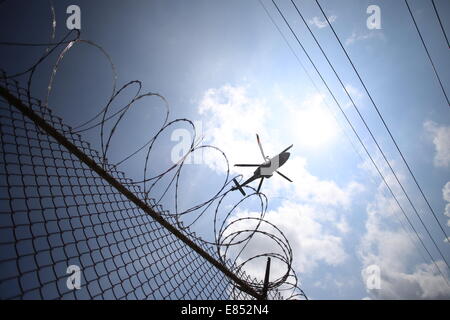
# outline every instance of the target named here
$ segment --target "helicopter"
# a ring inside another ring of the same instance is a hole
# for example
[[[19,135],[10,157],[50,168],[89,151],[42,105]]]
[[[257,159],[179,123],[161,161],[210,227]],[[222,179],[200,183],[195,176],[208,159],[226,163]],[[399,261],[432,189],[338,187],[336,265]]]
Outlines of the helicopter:
[[[233,166],[240,167],[257,167],[252,176],[240,185],[234,177],[233,181],[235,186],[231,188],[231,191],[238,190],[245,196],[246,194],[243,188],[246,185],[255,180],[260,179],[260,181],[256,192],[259,193],[263,182],[265,178],[271,178],[274,172],[275,172],[290,182],[294,182],[285,175],[278,171],[279,168],[286,163],[290,156],[289,149],[293,147],[292,144],[277,155],[271,158],[265,155],[261,142],[258,134],[256,134],[257,142],[263,158],[264,162],[261,164],[236,164]]]

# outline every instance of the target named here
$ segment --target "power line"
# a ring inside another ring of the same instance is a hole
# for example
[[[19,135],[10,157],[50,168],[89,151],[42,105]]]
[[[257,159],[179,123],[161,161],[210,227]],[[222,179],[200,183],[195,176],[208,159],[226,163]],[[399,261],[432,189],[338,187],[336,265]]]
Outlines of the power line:
[[[414,181],[422,196],[444,235],[445,239],[448,239],[449,237],[446,232],[433,209],[430,204],[415,176],[411,169],[409,164],[404,156],[397,143],[393,135],[375,102],[365,84],[355,66],[348,53],[328,19],[323,9],[318,0],[315,1],[326,20],[330,27],[334,35],[345,54],[352,67],[363,87],[365,91],[383,124],[402,159]],[[407,197],[410,202],[411,202],[408,196]]]
[[[260,4],[263,8],[268,17],[279,33],[292,53],[315,88],[319,95],[322,95],[322,92],[302,62],[299,57],[274,19],[267,8],[264,4],[262,0],[258,0]],[[333,111],[331,107],[325,99],[324,101],[325,105],[327,106],[328,110],[332,115],[341,130],[342,131],[360,160],[364,162],[364,158],[360,153],[350,137],[342,125]],[[427,260],[418,246],[416,239],[411,235],[403,221],[396,216],[397,220],[401,226],[406,232],[406,234],[410,239],[410,240],[419,253],[423,260],[425,261]],[[374,183],[377,183],[373,177],[369,175],[369,179]],[[448,279],[444,278],[446,281]]]
[[[450,270],[450,265],[438,246],[435,240],[426,226],[419,214],[416,208],[391,165],[382,149],[367,123],[357,107],[356,104],[346,88],[322,47],[296,5],[293,0],[291,2],[312,36],[325,58],[327,62],[337,78],[339,82],[343,88],[364,125],[385,161],[389,167],[392,173],[414,211],[417,217],[438,251],[442,258],[446,263]]]
[[[368,156],[390,193],[401,210],[406,219],[422,245],[433,262],[437,269],[446,280],[447,280],[443,273],[440,269],[435,260],[419,235],[394,193],[381,172],[379,168],[376,164],[373,158],[370,154],[367,148],[343,109],[321,74],[317,67],[308,53],[302,44],[297,35],[292,28],[282,12],[274,0],[271,0],[274,5],[298,43],[314,68],[335,102],[339,108],[347,122]],[[351,101],[354,103],[353,100],[346,90],[345,86],[343,86],[347,93]],[[444,260],[448,267],[448,264],[444,257]],[[439,248],[436,249],[440,252]],[[309,28],[307,24],[305,25]],[[331,66],[333,70],[335,69]],[[339,81],[341,79],[338,77]]]
[[[439,84],[447,102],[447,105],[450,106],[450,102],[448,97],[446,93],[439,75],[437,72],[435,65],[427,48],[421,33],[419,29],[413,14],[407,0],[405,0],[405,3],[409,12],[415,27],[425,50],[434,72],[438,80]]]
[[[314,80],[291,45],[282,31],[278,25],[275,21],[265,5],[262,0],[258,0],[260,4],[263,8],[268,17],[279,33],[290,50],[295,57],[297,61],[313,85],[319,95],[322,96],[323,94]],[[344,127],[340,122],[329,104],[325,98],[324,103],[338,125],[340,129],[348,141],[359,158],[363,161],[365,161],[357,149],[354,143],[344,128]]]
[[[436,1],[432,0],[432,4],[436,15],[442,31],[444,36],[447,43],[447,45],[450,49],[450,44],[446,33],[441,20],[436,7],[435,2]]]
[[[262,0],[258,0],[260,4],[263,8],[272,23],[276,28],[279,33],[280,34],[292,53],[293,54],[300,65],[302,69],[305,73],[316,89],[319,93],[320,95],[320,92],[316,84],[313,80],[310,74],[307,70],[306,68],[293,48],[290,44],[286,37],[278,26],[266,7],[263,3]]]

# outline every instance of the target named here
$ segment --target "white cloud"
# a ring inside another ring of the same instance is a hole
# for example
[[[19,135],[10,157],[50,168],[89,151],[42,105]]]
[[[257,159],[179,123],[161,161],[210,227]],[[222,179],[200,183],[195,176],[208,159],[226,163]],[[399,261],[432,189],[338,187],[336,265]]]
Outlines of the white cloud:
[[[297,183],[291,184],[283,180],[271,181],[271,183],[275,190],[268,190],[274,193],[280,190],[279,184],[283,184],[284,192],[299,200],[299,201],[337,207],[347,209],[350,207],[353,197],[357,196],[360,192],[364,191],[364,187],[360,184],[356,182],[351,182],[343,187],[340,186],[335,182],[331,180],[322,180],[308,172],[306,159],[295,156],[287,162],[283,168],[283,171],[289,172],[289,176]]]
[[[354,100],[359,99],[361,99],[363,97],[363,93],[361,91],[349,84],[346,84],[345,86],[346,90],[347,90]]]
[[[441,275],[437,272],[432,264],[421,264],[416,266],[413,271],[409,273],[405,272],[399,272],[395,270],[383,268],[381,269],[382,281],[380,290],[371,290],[371,294],[373,298],[382,299],[450,299],[450,289],[446,282],[442,279]],[[445,269],[445,264],[439,261],[439,266],[441,269]]]
[[[362,105],[357,103],[360,101],[364,96],[364,95],[360,90],[353,86],[349,84],[346,84],[345,87],[346,90],[349,94],[359,109]],[[350,100],[344,104],[344,108],[348,108],[353,107],[353,105],[351,101]],[[343,88],[343,92],[345,93],[345,91]]]
[[[444,215],[450,218],[450,181],[446,183],[442,190],[443,195],[443,199],[447,202],[446,207],[445,205]],[[448,220],[447,221],[447,226],[449,226],[450,228],[450,219]],[[445,239],[446,242],[448,242],[448,239]]]
[[[262,100],[247,97],[246,87],[237,87],[226,85],[218,89],[210,89],[206,91],[200,103],[198,110],[199,114],[203,116],[203,130],[206,138],[206,142],[218,147],[223,150],[231,162],[230,165],[238,162],[250,163],[254,162],[258,163],[262,162],[259,150],[256,142],[255,133],[259,133],[263,137],[268,137],[265,125],[265,121],[269,116],[269,112]],[[223,159],[217,152],[205,152],[204,157],[207,165],[220,172],[224,172],[225,170]],[[270,140],[266,139],[263,143],[266,150],[272,150]],[[231,171],[235,173],[240,172],[233,167],[230,167]]]
[[[425,121],[423,125],[427,133],[431,136],[436,152],[434,158],[434,165],[438,167],[449,167],[450,163],[450,126],[441,125],[441,126],[432,121]]]
[[[308,23],[312,25],[314,25],[318,28],[323,28],[327,26],[328,24],[329,23],[325,20],[327,19],[322,19],[316,16],[312,17],[314,18],[308,20]],[[336,15],[332,15],[328,17],[329,22],[332,23],[335,21],[336,21],[337,17]]]
[[[373,31],[365,33],[358,33],[354,30],[351,35],[345,40],[345,45],[348,46],[355,43],[355,42],[373,39],[385,40],[385,38],[384,34],[380,30],[379,32]]]
[[[295,270],[301,273],[309,273],[320,265],[336,266],[341,265],[347,260],[348,255],[344,249],[343,236],[351,231],[347,215],[353,199],[365,189],[362,185],[354,181],[341,185],[332,180],[321,179],[308,171],[306,159],[295,154],[295,149],[288,162],[281,168],[283,173],[293,179],[293,184],[276,175],[264,183],[263,192],[270,198],[282,195],[286,200],[281,205],[267,212],[265,218],[281,229],[290,242],[293,250]],[[209,139],[208,143],[218,147],[226,153],[231,163],[261,163],[261,156],[256,142],[255,131],[260,134],[266,154],[272,155],[284,146],[280,133],[290,137],[295,146],[302,143],[294,132],[298,129],[298,125],[293,125],[292,135],[288,124],[281,132],[276,131],[276,126],[272,125],[274,115],[263,100],[250,97],[246,88],[227,85],[217,89],[208,89],[199,105],[199,112],[202,116],[204,134]],[[295,108],[322,108],[322,99],[318,95],[302,101],[282,99],[277,103],[275,116],[284,116],[283,123],[296,119]],[[245,250],[248,256],[267,251],[272,243],[266,239],[260,239]],[[224,173],[224,168],[216,163],[212,157],[206,164],[213,169]],[[253,274],[263,276],[263,270],[259,261],[259,265],[250,265]],[[255,216],[256,212],[241,210],[234,217]],[[252,173],[253,168],[246,172],[243,168],[231,168],[233,173],[246,173],[245,177]],[[272,270],[278,270],[275,264]]]
[[[339,131],[338,125],[330,110],[328,110],[324,102],[324,97],[318,94],[306,98],[304,101],[299,101],[291,99],[282,99],[289,115],[285,122],[287,128],[295,128],[292,131],[292,136],[294,137],[296,145],[308,148],[322,148],[331,143],[337,138]]]
[[[359,252],[364,268],[374,264],[380,268],[381,288],[368,290],[367,291],[371,298],[382,299],[429,299],[450,298],[450,288],[432,262],[428,263],[418,263],[417,249],[412,240],[416,236],[410,232],[400,228],[392,221],[394,216],[400,213],[399,208],[388,198],[381,193],[382,188],[379,188],[375,198],[367,207],[366,233],[361,241]],[[441,270],[445,271],[445,265],[443,261],[436,261]],[[363,280],[365,284],[368,276],[363,273]]]
[[[350,231],[350,227],[347,221],[347,220],[342,217],[341,217],[340,221],[336,224],[336,226],[339,231],[344,234],[349,232]]]
[[[343,278],[334,272],[328,272],[323,275],[321,275],[319,279],[313,283],[313,286],[329,292],[331,287],[333,291],[333,296],[337,298],[343,298],[347,297],[348,293],[348,288],[356,286],[356,281],[347,278]]]
[[[450,181],[446,183],[442,190],[443,195],[443,199],[448,202],[450,202]]]
[[[324,226],[324,222],[330,219],[335,214],[328,212],[330,209],[320,209],[312,205],[306,205],[295,203],[290,201],[286,201],[275,210],[271,210],[267,212],[264,219],[272,223],[278,227],[289,241],[294,255],[293,268],[301,274],[312,272],[317,267],[320,262],[331,266],[336,266],[344,263],[348,256],[344,248],[341,237],[335,233],[332,229]],[[242,259],[244,260],[250,256],[270,251],[279,252],[272,240],[262,237],[254,241],[243,255]],[[258,216],[258,213],[254,212],[241,211],[234,218],[251,217]],[[258,274],[261,278],[263,274],[263,269],[255,265],[250,265],[251,273],[255,275],[255,270],[259,270]],[[245,222],[235,226],[240,230],[244,229],[249,225],[253,225],[253,222]],[[281,276],[282,271],[274,266],[273,271],[277,276]],[[264,225],[259,229],[265,231]]]
[[[364,186],[355,181],[339,184],[332,180],[321,179],[309,172],[307,159],[296,154],[294,149],[291,158],[280,170],[293,179],[295,183],[290,183],[276,176],[267,181],[263,187],[263,192],[270,198],[281,195],[288,200],[267,212],[265,218],[280,228],[291,243],[294,257],[293,265],[296,271],[305,274],[312,273],[320,264],[331,267],[343,265],[349,258],[342,240],[351,230],[347,214],[355,197],[365,190]],[[289,127],[276,132],[276,126],[271,124],[276,116],[290,115],[282,122],[294,120],[293,113],[287,112],[311,103],[321,107],[321,97],[311,97],[303,101],[281,100],[274,115],[264,100],[250,97],[246,88],[227,85],[217,89],[211,89],[206,92],[199,106],[199,112],[203,117],[203,129],[209,143],[220,148],[227,154],[231,163],[261,163],[261,158],[255,137],[255,132],[260,133],[266,153],[273,155],[286,140],[282,133],[294,138],[292,144],[299,145],[298,137],[293,133],[286,133]],[[381,267],[382,290],[368,290],[369,298],[435,298],[450,297],[449,288],[432,264],[418,264],[416,247],[410,242],[410,235],[392,222],[393,217],[400,212],[393,198],[383,196],[384,186],[380,185],[376,191],[374,201],[367,206],[366,234],[362,239],[358,253],[364,268],[374,263]],[[265,252],[273,244],[265,239],[260,239],[246,249],[248,255]],[[259,260],[258,265],[249,265],[254,275],[263,276],[264,271]],[[223,173],[225,169],[212,158],[206,163],[210,167]],[[399,188],[391,174],[384,175],[396,194]],[[257,215],[242,209],[236,215],[240,217]],[[253,167],[248,171],[231,167],[232,173],[252,173]],[[273,268],[275,273],[280,273],[280,267],[274,263]],[[450,196],[446,185],[444,189],[444,199]],[[367,163],[362,168],[374,171]],[[399,179],[403,180],[403,175],[397,172]],[[381,171],[387,172],[382,164]],[[358,91],[352,93],[358,98]],[[355,89],[349,86],[349,90]]]
[[[264,101],[249,97],[245,88],[226,85],[219,89],[208,89],[199,105],[199,112],[203,117],[203,127],[205,136],[209,138],[208,142],[224,151],[231,163],[261,163],[262,159],[255,137],[256,131],[260,134],[265,152],[272,157],[283,145],[279,136],[270,123],[274,119]],[[275,196],[282,191],[284,195],[296,200],[311,203],[349,208],[353,196],[364,190],[363,186],[356,182],[351,182],[346,186],[342,187],[330,180],[322,180],[308,172],[306,159],[292,154],[289,160],[280,170],[296,182],[290,183],[277,176],[270,179],[270,183],[265,183],[264,192],[269,196]],[[280,98],[280,102],[277,106],[277,115],[287,115],[282,121],[288,124],[283,132],[288,135],[294,145],[307,144],[303,139],[308,139],[308,132],[302,131],[302,120],[308,121],[317,120],[312,126],[320,127],[335,125],[331,120],[319,120],[314,117],[304,118],[308,116],[311,108],[322,113],[322,98],[318,96],[312,96],[301,102]],[[219,164],[224,162],[216,152],[208,156],[204,156],[207,166],[224,173],[225,168]],[[231,167],[231,173],[243,173],[247,175],[253,173],[254,167],[250,169]],[[344,221],[340,226],[345,229]],[[321,121],[325,121],[322,125]]]
[[[391,196],[384,183],[380,183],[376,189],[374,198],[367,206],[366,234],[361,238],[358,254],[361,259],[364,269],[372,265],[380,267],[381,289],[366,289],[371,299],[413,299],[450,298],[450,288],[435,265],[425,254],[419,255],[423,250],[414,233],[409,229],[405,230],[401,224],[407,226],[408,224],[395,200]],[[405,199],[392,173],[384,173],[386,180],[396,195],[400,203],[405,203]],[[406,183],[403,171],[396,167],[395,161],[390,161],[402,183]],[[377,175],[371,164],[367,161],[360,166],[376,177]],[[438,259],[437,264],[442,272],[446,272],[446,264]],[[382,172],[387,172],[386,163],[379,166]],[[369,275],[362,273],[363,283],[367,281]],[[377,153],[374,158],[378,164],[380,157]],[[445,197],[447,192],[443,191]]]

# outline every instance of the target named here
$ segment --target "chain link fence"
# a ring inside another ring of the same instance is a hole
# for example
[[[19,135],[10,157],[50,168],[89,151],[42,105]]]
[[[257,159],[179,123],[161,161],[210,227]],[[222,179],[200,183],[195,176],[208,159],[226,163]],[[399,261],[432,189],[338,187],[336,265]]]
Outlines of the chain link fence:
[[[260,293],[245,284],[251,280],[244,273],[232,274],[230,264],[224,266],[220,263],[215,248],[175,233],[175,221],[156,219],[149,214],[148,210],[161,214],[163,209],[152,200],[146,200],[139,186],[130,184],[131,180],[111,166],[102,167],[111,179],[106,179],[93,169],[92,165],[103,163],[100,156],[80,135],[72,133],[70,128],[37,100],[30,97],[27,90],[20,88],[16,82],[0,78],[0,137],[1,141],[0,176],[0,299],[248,299],[260,298]],[[82,153],[84,159],[62,144],[60,139],[65,139]],[[42,119],[50,129],[46,131],[30,114]],[[269,298],[281,298],[280,293],[275,290],[269,290]],[[80,289],[74,287],[73,278],[80,275]],[[124,191],[112,185],[110,181],[128,188]],[[69,272],[74,268],[80,270],[79,274]],[[8,98],[8,94],[17,99],[14,103]],[[140,201],[148,207],[143,207],[135,204]]]

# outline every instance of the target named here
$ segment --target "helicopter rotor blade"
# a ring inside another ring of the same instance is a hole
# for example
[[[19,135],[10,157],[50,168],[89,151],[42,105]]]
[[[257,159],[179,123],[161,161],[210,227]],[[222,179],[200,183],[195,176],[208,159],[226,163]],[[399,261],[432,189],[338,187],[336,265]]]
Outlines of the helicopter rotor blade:
[[[259,135],[257,134],[256,134],[258,146],[259,146],[261,153],[263,157],[264,161],[266,161],[266,157],[264,153],[262,145],[260,141]]]
[[[287,151],[294,146],[293,145],[292,143],[290,146],[285,149],[281,152],[279,153],[283,153]]]
[[[236,164],[233,166],[238,167],[257,167],[261,165],[257,164]]]
[[[264,179],[264,177],[262,177],[259,184],[257,189],[257,193],[259,193]]]
[[[278,174],[287,180],[291,182],[293,182],[293,181],[283,174],[281,172],[277,171],[276,171]]]

